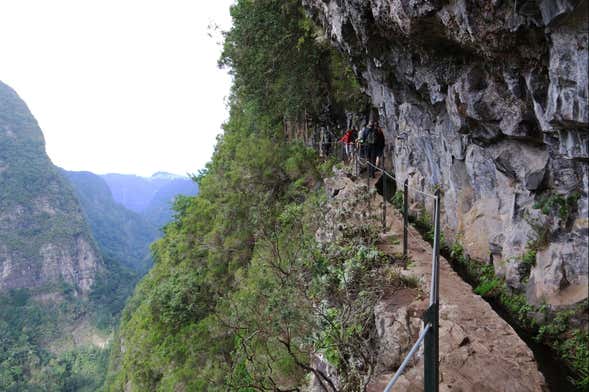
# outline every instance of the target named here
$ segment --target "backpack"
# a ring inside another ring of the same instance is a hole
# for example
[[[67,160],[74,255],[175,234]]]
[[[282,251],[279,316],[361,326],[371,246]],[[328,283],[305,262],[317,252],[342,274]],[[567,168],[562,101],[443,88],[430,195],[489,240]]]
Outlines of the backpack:
[[[376,142],[376,131],[373,127],[366,129],[365,142],[370,145],[374,145]]]

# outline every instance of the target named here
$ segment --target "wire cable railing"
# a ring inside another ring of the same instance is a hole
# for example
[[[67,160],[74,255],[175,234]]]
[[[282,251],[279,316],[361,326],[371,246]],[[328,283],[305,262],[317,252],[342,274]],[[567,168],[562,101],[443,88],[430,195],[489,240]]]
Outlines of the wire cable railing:
[[[389,392],[403,373],[406,367],[416,352],[430,330],[431,328],[431,324],[427,324],[421,333],[418,339],[412,348],[403,361],[395,374],[391,380],[387,385],[384,390],[384,392]]]
[[[406,178],[403,185],[403,256],[406,261],[408,257],[408,239],[411,234],[408,229],[409,211],[409,189],[434,200],[434,220],[433,224],[434,232],[432,259],[432,266],[429,301],[429,306],[424,315],[424,327],[417,340],[384,390],[386,392],[390,391],[403,373],[406,367],[421,345],[424,344],[424,392],[438,392],[439,388],[439,281],[440,267],[439,263],[440,245],[440,222],[441,196],[439,188],[433,195],[410,186]],[[397,182],[397,178],[384,169],[384,155],[381,155],[382,168],[376,165],[365,158],[361,157],[356,150],[355,159],[356,175],[360,177],[360,164],[367,166],[366,177],[368,186],[372,172],[377,171]],[[386,231],[386,209],[387,203],[386,182],[383,178],[382,184],[383,210],[383,231]]]
[[[403,182],[403,259],[408,261],[408,238],[417,239],[409,230],[409,191],[434,200],[434,220],[433,225],[434,233],[429,305],[423,316],[424,326],[417,340],[384,390],[386,392],[390,392],[403,373],[413,357],[423,343],[424,347],[424,392],[438,392],[439,388],[439,281],[440,267],[439,263],[440,245],[440,222],[441,196],[439,188],[432,194],[409,185],[407,178]],[[352,162],[355,166],[356,176],[360,179],[360,165],[366,166],[366,183],[369,188],[371,174],[375,172],[381,172],[383,207],[382,220],[383,232],[387,231],[387,182],[385,176],[400,184],[399,178],[385,170],[384,154],[380,155],[380,165],[377,165],[361,155],[367,156],[368,151],[364,149],[360,150],[355,144],[338,141],[310,142],[309,145],[318,147],[320,154],[327,156],[334,154],[337,158]],[[352,151],[342,148],[347,144],[352,146]],[[331,149],[335,145],[341,145],[341,149]],[[369,199],[369,209],[371,208]]]

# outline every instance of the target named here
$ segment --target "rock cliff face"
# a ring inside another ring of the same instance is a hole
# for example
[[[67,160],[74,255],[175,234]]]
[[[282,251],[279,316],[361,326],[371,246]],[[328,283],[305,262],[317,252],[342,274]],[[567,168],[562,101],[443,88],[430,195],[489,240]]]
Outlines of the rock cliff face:
[[[12,89],[0,82],[0,291],[15,288],[39,288],[64,282],[72,286],[80,293],[87,293],[93,284],[97,273],[104,269],[103,262],[97,251],[77,201],[70,186],[46,155],[43,135],[38,125],[25,104]]]
[[[443,222],[447,239],[461,242],[472,257],[494,263],[496,273],[504,277],[511,287],[525,292],[531,303],[546,302],[555,306],[572,304],[587,297],[588,251],[589,124],[588,95],[588,2],[571,0],[474,1],[470,0],[302,0],[308,12],[324,29],[328,38],[350,58],[376,108],[387,137],[389,159],[400,182],[407,178],[411,187],[429,191],[438,186],[443,190]],[[536,251],[535,264],[526,268],[523,255]],[[419,195],[412,192],[414,202],[423,202]]]

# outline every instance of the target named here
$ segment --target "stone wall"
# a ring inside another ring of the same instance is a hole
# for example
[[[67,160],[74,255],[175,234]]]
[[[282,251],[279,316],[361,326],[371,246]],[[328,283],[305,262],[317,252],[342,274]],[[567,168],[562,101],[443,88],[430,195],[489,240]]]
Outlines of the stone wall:
[[[324,28],[327,38],[350,59],[375,107],[379,110],[395,172],[401,181],[408,177],[411,186],[425,190],[440,186],[443,192],[443,222],[447,240],[460,241],[471,256],[483,261],[493,261],[497,275],[504,277],[511,287],[526,292],[531,303],[546,302],[555,306],[573,304],[587,297],[588,251],[589,124],[588,95],[588,1],[560,0],[477,1],[473,0],[302,0],[313,19]],[[522,267],[522,256],[531,248],[538,249],[535,264],[531,270]],[[414,202],[421,201],[416,193]]]

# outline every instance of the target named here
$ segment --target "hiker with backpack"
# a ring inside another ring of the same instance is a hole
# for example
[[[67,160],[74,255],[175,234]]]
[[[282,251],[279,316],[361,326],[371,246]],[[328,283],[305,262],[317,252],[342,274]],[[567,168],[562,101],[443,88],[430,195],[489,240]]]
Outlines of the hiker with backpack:
[[[357,151],[359,152],[359,156],[362,158],[367,158],[367,153],[366,136],[370,127],[373,126],[371,122],[365,125],[360,131],[357,140]]]
[[[376,164],[377,151],[376,147],[377,137],[377,131],[375,127],[373,122],[370,122],[367,127],[363,128],[361,143],[363,147],[364,153],[367,160],[370,164],[368,166],[368,172],[370,177],[374,177],[375,170],[372,165]]]

